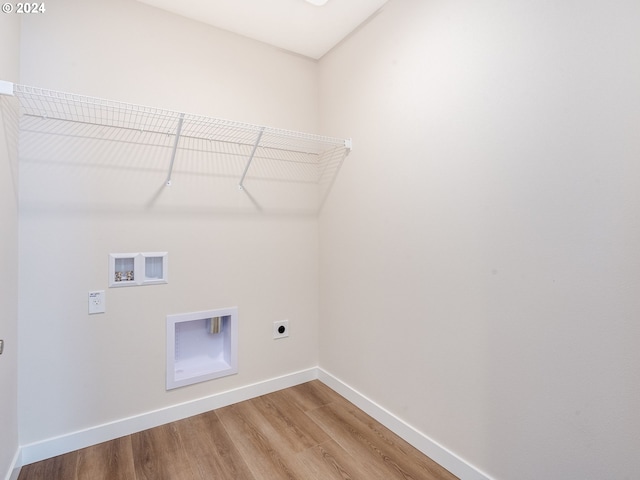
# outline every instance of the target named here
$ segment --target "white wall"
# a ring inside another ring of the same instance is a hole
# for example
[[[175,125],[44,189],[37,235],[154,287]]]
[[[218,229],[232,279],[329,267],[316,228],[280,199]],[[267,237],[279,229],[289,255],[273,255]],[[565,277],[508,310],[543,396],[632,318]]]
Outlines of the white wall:
[[[20,432],[23,445],[218,393],[317,365],[318,259],[317,218],[292,209],[258,213],[243,192],[229,186],[205,158],[184,156],[176,160],[176,176],[170,189],[163,188],[171,153],[168,149],[85,138],[82,128],[62,135],[38,133],[38,122],[21,138],[20,317],[22,339],[20,353]],[[46,14],[23,19],[21,82],[30,85],[304,131],[317,128],[317,63],[152,8],[132,0],[102,1],[64,0],[48,6]],[[165,315],[238,305],[239,309],[239,374],[165,392]],[[169,281],[168,285],[107,289],[108,253],[169,251]],[[87,293],[99,289],[106,289],[106,314],[87,315]],[[272,338],[272,321],[290,319],[291,337],[276,342]]]
[[[18,208],[17,120],[16,105],[7,97],[0,96],[0,270],[2,274],[0,280],[0,339],[4,339],[5,343],[4,353],[0,357],[0,430],[0,478],[4,478],[8,472],[18,451],[18,434],[17,411],[18,385]],[[3,15],[0,18],[0,80],[16,82],[19,75],[19,58],[20,18],[16,15]]]
[[[315,131],[317,124],[317,99],[316,64],[302,57],[291,55],[263,44],[129,0],[119,0],[115,2],[63,0],[47,7],[47,14],[25,17],[22,45],[22,83],[45,88],[236,120],[304,131]]]
[[[640,198],[638,157],[640,13],[633,0],[573,2],[461,2],[392,0],[379,15],[318,64],[127,0],[105,2],[64,0],[48,6],[46,15],[23,18],[20,81],[26,84],[306,131],[353,137],[355,147],[341,171],[321,218],[319,268],[317,220],[298,213],[254,214],[245,197],[216,196],[217,179],[182,171],[171,190],[160,190],[167,159],[164,150],[141,146],[128,150],[114,143],[30,133],[23,136],[20,183],[20,432],[23,445],[317,365],[322,367],[495,478],[636,478],[640,472],[635,453],[639,426],[638,338],[640,221],[633,208]],[[164,315],[232,305],[240,306],[240,374],[166,393],[164,389]],[[106,289],[108,252],[169,250],[171,282],[165,286]],[[15,208],[3,201],[2,220],[3,258],[16,259]],[[87,316],[87,291],[107,289],[107,314]],[[271,322],[283,318],[292,321],[292,335],[288,341],[271,341]],[[1,290],[15,293],[15,282],[4,279]],[[319,357],[317,345],[318,309],[321,313]],[[15,449],[15,434],[8,433],[7,446]],[[10,300],[2,309],[11,316],[15,309]],[[0,172],[2,184],[10,187],[10,177]],[[16,363],[3,355],[0,364]]]
[[[325,134],[351,134],[355,148],[342,169],[321,218],[321,275],[320,366],[496,479],[628,479],[640,477],[638,432],[640,428],[640,349],[636,346],[640,333],[640,162],[640,3],[634,0],[576,2],[392,0],[378,16],[320,62],[321,123]]]

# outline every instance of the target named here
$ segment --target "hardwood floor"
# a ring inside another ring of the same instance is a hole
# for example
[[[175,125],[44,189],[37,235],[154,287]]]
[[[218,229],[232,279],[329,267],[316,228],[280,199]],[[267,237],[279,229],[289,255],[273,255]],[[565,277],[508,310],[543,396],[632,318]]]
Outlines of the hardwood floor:
[[[18,480],[331,480],[451,480],[457,478],[323,384],[317,380],[233,405],[22,467]]]

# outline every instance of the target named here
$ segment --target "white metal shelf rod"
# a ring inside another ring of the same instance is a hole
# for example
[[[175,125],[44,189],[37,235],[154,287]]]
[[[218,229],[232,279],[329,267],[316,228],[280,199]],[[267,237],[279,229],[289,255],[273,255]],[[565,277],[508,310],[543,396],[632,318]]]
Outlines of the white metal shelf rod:
[[[265,127],[262,127],[259,133],[250,155],[240,180],[238,186],[240,190],[244,190],[244,186],[243,183],[246,175],[256,152],[265,129]]]
[[[172,172],[176,154],[181,132],[184,119],[184,113],[181,113],[179,117],[176,133],[175,139],[172,152],[170,164],[169,171],[166,182],[166,186],[171,186],[171,180]]]

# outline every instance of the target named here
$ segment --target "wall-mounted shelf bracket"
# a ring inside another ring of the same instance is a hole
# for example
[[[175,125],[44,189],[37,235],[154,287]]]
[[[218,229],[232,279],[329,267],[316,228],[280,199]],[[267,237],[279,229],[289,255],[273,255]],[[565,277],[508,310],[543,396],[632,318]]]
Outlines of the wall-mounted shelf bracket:
[[[350,137],[349,139],[345,139],[345,148],[350,152],[352,149],[352,140]]]
[[[265,129],[265,127],[262,127],[258,135],[255,143],[252,150],[247,162],[240,180],[238,186],[239,189],[241,190],[245,189],[243,183],[250,166],[260,142]]]
[[[14,94],[13,83],[11,82],[0,80],[0,95],[4,95],[13,96]]]
[[[184,120],[184,113],[181,113],[179,117],[174,144],[173,147],[170,164],[169,171],[166,182],[166,186],[171,186],[171,179],[175,158],[179,141]]]

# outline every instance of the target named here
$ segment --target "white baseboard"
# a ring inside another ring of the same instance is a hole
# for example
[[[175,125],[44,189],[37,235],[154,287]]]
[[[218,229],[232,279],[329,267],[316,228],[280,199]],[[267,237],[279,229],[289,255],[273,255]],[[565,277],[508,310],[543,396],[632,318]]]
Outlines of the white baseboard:
[[[19,447],[15,453],[11,463],[5,477],[5,480],[17,480],[20,472],[20,468],[22,464],[21,461],[21,451]]]
[[[202,398],[108,423],[22,446],[19,466],[25,465],[83,448],[168,423],[229,405],[316,379],[318,371],[316,367],[307,370],[296,372]]]
[[[399,436],[403,439],[462,480],[491,480],[491,478],[461,458],[421,432],[417,430],[365,396],[323,369],[318,368],[318,379]]]
[[[347,399],[409,443],[451,472],[463,480],[491,480],[490,477],[425,435],[331,374],[320,368],[311,368],[202,398],[134,416],[30,444],[22,446],[14,459],[14,469],[7,474],[6,480],[16,480],[21,466],[49,458],[134,433],[253,398],[316,379],[318,379]]]

